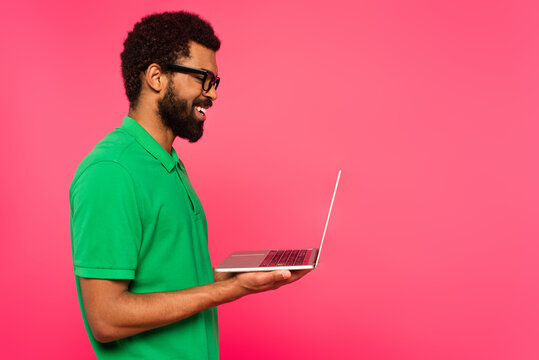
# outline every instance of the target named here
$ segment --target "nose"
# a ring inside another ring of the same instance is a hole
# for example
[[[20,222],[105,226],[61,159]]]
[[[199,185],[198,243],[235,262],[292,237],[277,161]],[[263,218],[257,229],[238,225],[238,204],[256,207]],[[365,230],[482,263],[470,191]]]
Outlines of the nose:
[[[217,98],[218,97],[217,92],[214,85],[208,91],[204,91],[204,96],[208,97],[209,98],[213,101],[215,101]]]

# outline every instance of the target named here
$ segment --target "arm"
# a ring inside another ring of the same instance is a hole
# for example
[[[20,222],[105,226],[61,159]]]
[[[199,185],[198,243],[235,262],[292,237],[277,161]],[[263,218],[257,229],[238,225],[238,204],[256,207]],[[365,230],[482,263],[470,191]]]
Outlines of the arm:
[[[221,280],[214,283],[177,291],[140,294],[130,293],[128,290],[129,280],[116,280],[80,278],[80,285],[83,304],[90,327],[95,338],[100,342],[109,342],[130,336],[179,321],[206,309],[238,299],[248,294],[276,289],[283,285],[291,283],[306,275],[311,270],[297,271],[291,272],[287,270],[282,271],[241,273],[227,278],[223,276]]]

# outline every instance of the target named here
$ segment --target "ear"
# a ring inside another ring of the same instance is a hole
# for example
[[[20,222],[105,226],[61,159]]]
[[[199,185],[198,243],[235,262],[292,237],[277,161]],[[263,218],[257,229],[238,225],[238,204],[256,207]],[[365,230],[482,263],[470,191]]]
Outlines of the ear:
[[[155,63],[151,63],[153,64],[149,65],[144,74],[144,80],[150,88],[156,92],[160,92],[165,89],[166,89],[167,85],[167,78],[163,72],[161,66]]]

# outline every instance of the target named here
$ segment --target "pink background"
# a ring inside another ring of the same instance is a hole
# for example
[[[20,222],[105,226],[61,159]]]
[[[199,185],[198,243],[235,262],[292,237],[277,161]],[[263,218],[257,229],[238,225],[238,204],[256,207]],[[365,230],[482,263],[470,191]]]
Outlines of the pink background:
[[[205,136],[196,146],[178,140],[175,145],[204,204],[209,219],[211,256],[217,264],[232,250],[318,245],[337,170],[344,169],[320,267],[299,283],[278,291],[251,296],[220,307],[221,359],[502,359],[539,359],[538,183],[539,9],[535,1],[281,1],[256,2],[246,1],[13,1],[0,4],[1,134],[0,272],[2,281],[0,307],[0,354],[8,359],[94,359],[77,304],[70,249],[68,189],[77,164],[106,133],[117,127],[128,110],[120,73],[119,57],[126,34],[142,16],[162,10],[189,9],[211,21],[223,43],[217,57],[222,81],[218,101],[209,113]]]

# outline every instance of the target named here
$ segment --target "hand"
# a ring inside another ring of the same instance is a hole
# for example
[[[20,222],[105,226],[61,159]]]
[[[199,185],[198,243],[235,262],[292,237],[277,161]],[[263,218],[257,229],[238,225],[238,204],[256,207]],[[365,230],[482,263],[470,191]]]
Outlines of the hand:
[[[284,285],[289,284],[300,279],[313,269],[307,269],[305,270],[296,270],[292,271],[286,270],[279,270],[267,272],[248,272],[235,274],[235,279],[240,287],[249,293],[253,293],[276,289]]]
[[[215,282],[223,281],[232,278],[235,274],[236,273],[224,272],[218,272],[214,271],[213,273]]]

